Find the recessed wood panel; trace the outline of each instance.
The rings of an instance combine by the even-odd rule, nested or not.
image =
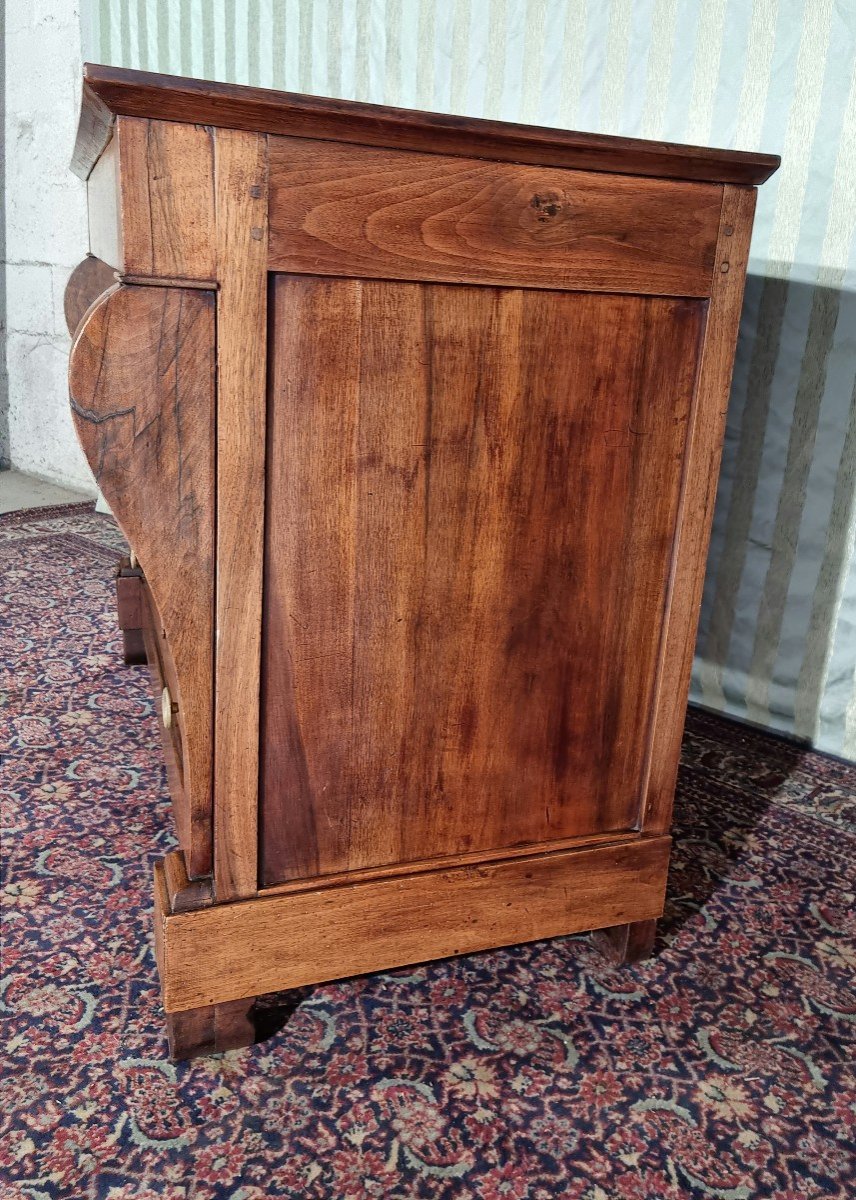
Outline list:
[[[270,138],[269,266],[273,270],[350,276],[690,296],[709,296],[723,189],[718,185],[685,183],[375,149],[295,138]]]
[[[268,430],[262,713],[262,871],[265,884],[373,866],[632,828],[637,822],[685,439],[705,308],[700,301],[278,276],[274,283]]]

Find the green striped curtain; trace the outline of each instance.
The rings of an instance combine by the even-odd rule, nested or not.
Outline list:
[[[693,682],[697,701],[811,740],[822,748],[856,758],[856,245],[856,4],[822,0],[274,0],[92,0],[83,15],[85,52],[93,61],[405,106],[634,136],[780,152],[783,168],[760,193]]]

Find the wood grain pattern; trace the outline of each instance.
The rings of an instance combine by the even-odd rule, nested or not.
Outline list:
[[[106,263],[92,255],[88,255],[79,263],[70,276],[64,292],[64,314],[68,331],[73,338],[81,321],[87,310],[100,296],[117,282],[115,270]]]
[[[88,68],[75,167],[89,182],[93,247],[126,279],[79,314],[101,277],[90,265],[69,290],[70,320],[79,321],[70,374],[74,415],[87,455],[146,573],[120,580],[123,625],[139,620],[156,689],[169,688],[162,732],[182,848],[155,868],[155,939],[173,1052],[181,1056],[246,1044],[253,1036],[252,998],[262,993],[543,937],[601,928],[608,953],[626,960],[649,948],[665,894],[671,808],[748,243],[756,183],[777,167],[778,158],[453,118],[104,68]]]
[[[717,252],[716,284],[710,302],[685,465],[685,483],[681,502],[679,536],[670,591],[659,678],[643,828],[653,832],[665,831],[670,825],[704,579],[713,516],[735,346],[737,338],[756,198],[755,189],[727,187],[724,193]]]
[[[170,1057],[174,1060],[187,1059],[210,1053],[219,1053],[251,1045],[255,1040],[256,1031],[252,1015],[254,997],[166,1014],[166,1028]],[[164,943],[163,934],[166,919],[176,912],[191,911],[195,906],[184,904],[194,885],[175,890],[176,874],[180,884],[183,864],[176,862],[180,855],[172,854],[154,865],[154,926],[156,959],[160,970],[164,968]]]
[[[589,834],[567,839],[553,839],[549,841],[493,850],[480,850],[461,854],[432,858],[417,859],[407,862],[398,862],[381,867],[373,867],[292,880],[284,883],[266,886],[259,894],[267,896],[336,887],[343,884],[377,880],[430,871],[443,871],[460,866],[477,866],[491,862],[563,850],[585,850],[613,843],[627,843],[629,839],[643,836],[637,832],[629,833],[625,830],[612,833]]]
[[[703,315],[700,301],[281,277],[275,281],[268,461],[263,717],[263,879],[265,883],[483,849],[492,849],[636,827],[682,460]]]
[[[623,291],[658,295],[705,296],[709,294],[721,203],[721,186],[672,182],[374,149],[293,138],[270,138],[270,270],[424,281],[464,282],[560,289]]]
[[[185,843],[192,875],[211,871],[211,812],[214,488],[214,296],[208,291],[116,286],[90,311],[72,346],[69,383],[76,430],[99,485],[146,574],[175,667],[183,749],[182,774],[191,809]]]
[[[214,138],[211,131],[195,125],[121,117],[116,125],[120,162],[124,271],[131,275],[210,281],[217,278],[217,263],[214,164]]]
[[[222,899],[251,893],[257,886],[255,837],[257,797],[258,713],[262,524],[264,501],[265,349],[267,202],[266,139],[258,135],[121,116],[117,126],[125,273],[144,280],[159,279],[181,294],[191,291],[183,282],[217,284],[218,477],[217,482],[217,671],[219,736],[213,770],[218,797],[215,818],[218,834],[218,894]],[[154,588],[158,608],[162,600]]]
[[[530,126],[443,114],[431,113],[130,70],[85,63],[84,108],[75,155],[77,169],[84,172],[98,149],[105,112],[269,133],[482,158],[656,177],[750,184],[763,182],[780,165],[778,155],[715,149]]]
[[[412,963],[659,916],[662,912],[670,839],[664,837],[582,851],[557,852],[476,867],[464,867],[289,895],[263,897],[182,914],[157,917],[164,1007],[173,1012]]]
[[[156,608],[150,590],[143,584],[144,618],[142,633],[146,662],[149,671],[155,718],[157,723],[176,832],[179,843],[188,854],[188,862],[195,862],[193,855],[194,840],[199,841],[200,831],[194,828],[190,802],[190,779],[186,778],[183,727],[185,714],[181,709],[168,729],[163,720],[163,692],[167,687],[172,697],[180,695],[181,691],[172,657],[167,651],[162,619]],[[205,856],[202,860],[202,871],[207,870],[211,858],[210,809],[209,805],[205,843]]]
[[[185,856],[180,849],[166,854],[162,861],[165,880],[169,897],[169,912],[190,911],[213,904],[213,885],[210,877],[195,880],[191,880],[187,872]]]
[[[266,138],[228,130],[217,130],[215,163],[217,276],[220,285],[217,313],[217,519],[215,800],[215,885],[218,900],[254,894],[258,885],[257,857],[260,663],[266,403],[266,299],[267,171]]]

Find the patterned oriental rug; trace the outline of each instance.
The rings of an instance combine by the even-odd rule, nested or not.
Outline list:
[[[174,846],[147,673],[122,666],[113,606],[113,567],[122,541],[110,519],[79,506],[19,514],[0,520],[5,718],[2,723],[4,941],[2,991],[6,1060],[0,1116],[0,1192],[5,1200],[235,1200],[453,1197],[457,1200],[675,1200],[680,1197],[791,1200],[856,1196],[854,1034],[856,768],[704,714],[691,713],[684,745],[669,896],[655,959],[634,968],[608,967],[582,937],[560,939],[323,986],[290,999],[292,1014],[273,1037],[255,1048],[177,1065],[168,1063],[150,934],[151,860]]]

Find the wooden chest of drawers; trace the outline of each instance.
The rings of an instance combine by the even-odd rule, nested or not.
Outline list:
[[[723,426],[757,184],[775,170],[777,159],[466,120],[89,67],[74,167],[89,180],[91,253],[70,284],[71,401],[82,446],[135,554],[119,571],[120,616],[128,660],[148,659],[155,684],[181,849],[155,870],[156,940],[174,1054],[239,1045],[252,1038],[252,999],[265,992],[533,939],[593,929],[615,957],[645,954],[664,901],[671,810]]]

